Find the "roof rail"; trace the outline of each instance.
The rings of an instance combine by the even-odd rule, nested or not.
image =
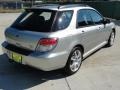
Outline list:
[[[59,10],[61,8],[66,8],[80,6],[85,6],[85,7],[89,5],[84,4],[79,3],[81,2],[55,2],[51,3],[53,2],[49,2],[47,3],[42,3],[38,5],[34,5],[33,7],[37,7],[50,6],[57,6]]]
[[[66,8],[73,7],[83,6],[87,7],[89,5],[79,4],[69,4],[71,5],[67,4],[65,5],[59,5],[58,9],[62,8]]]

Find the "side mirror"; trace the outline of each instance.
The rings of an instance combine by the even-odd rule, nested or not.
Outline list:
[[[104,24],[110,23],[111,22],[110,19],[106,18],[104,18],[103,23]]]

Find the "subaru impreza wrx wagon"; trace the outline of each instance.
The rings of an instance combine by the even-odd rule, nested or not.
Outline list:
[[[92,53],[96,51],[98,49],[106,45],[107,46],[112,46],[114,42],[116,30],[115,32],[115,24],[108,19],[104,18],[97,10],[87,5],[77,4],[42,4],[40,5],[34,6],[31,8],[26,9],[16,20],[10,27],[5,30],[5,33],[6,41],[4,41],[2,45],[4,53],[6,54],[10,61],[11,61],[31,66],[37,68],[41,70],[48,71],[63,68],[66,73],[70,75],[73,74],[78,71],[81,65],[82,60]]]

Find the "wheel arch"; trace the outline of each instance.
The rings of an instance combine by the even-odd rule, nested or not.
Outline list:
[[[84,48],[83,45],[79,44],[75,44],[77,45],[72,46],[69,52],[68,57],[69,59],[69,56],[72,51],[75,47],[79,47],[82,51],[81,51],[83,56],[84,52]],[[66,63],[67,63],[67,62],[66,61]]]
[[[82,51],[82,54],[84,54],[84,49],[83,45],[79,44],[76,45],[72,48],[79,47],[80,47]]]

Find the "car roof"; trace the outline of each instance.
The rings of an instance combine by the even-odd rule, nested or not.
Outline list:
[[[88,8],[86,9],[91,8],[90,6],[83,4],[65,4],[61,3],[63,4],[45,4],[35,5],[31,8],[34,9],[43,9],[56,10],[70,10],[79,9],[82,8],[80,9],[84,8]],[[93,9],[93,8],[92,7],[92,9]]]

